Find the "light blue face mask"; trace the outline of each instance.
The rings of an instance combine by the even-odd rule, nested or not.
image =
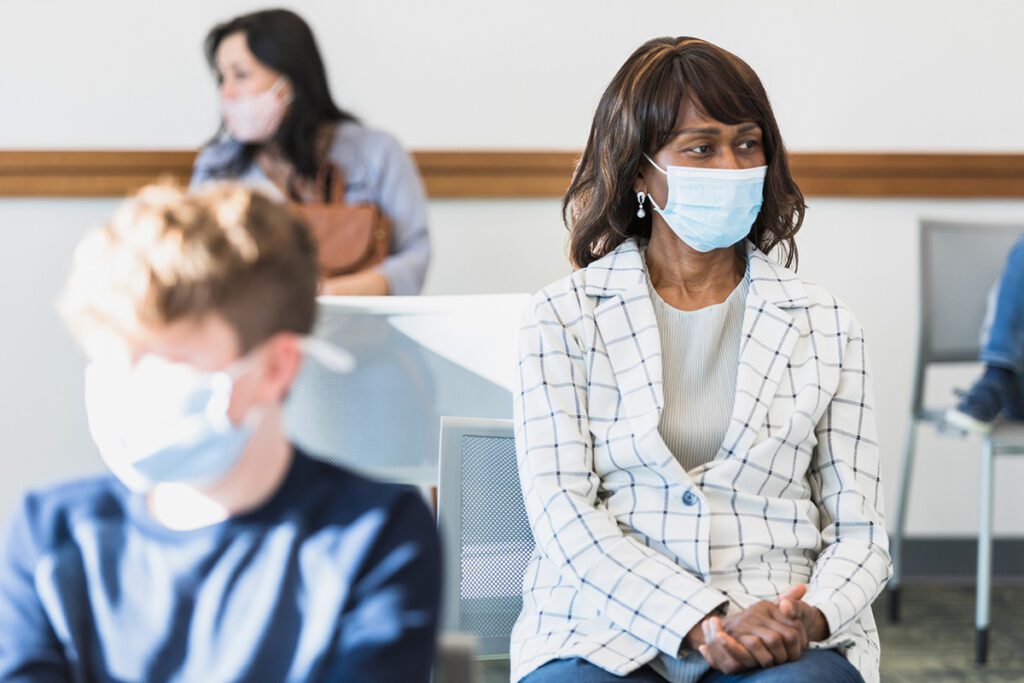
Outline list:
[[[202,372],[190,366],[153,356],[144,356],[134,365],[118,360],[95,361],[86,368],[86,406],[90,430],[103,459],[112,472],[127,486],[136,491],[145,492],[162,483],[182,483],[201,488],[217,482],[236,464],[265,413],[263,407],[253,408],[240,425],[234,424],[227,414],[236,380],[253,364],[251,353],[219,372]],[[347,372],[354,362],[346,352],[313,339],[303,340],[303,350],[336,372]]]
[[[663,218],[676,235],[699,253],[731,246],[741,241],[749,234],[763,202],[763,188],[767,167],[763,166],[749,169],[710,169],[670,165],[666,171],[645,154],[645,158],[668,178],[668,197],[664,208],[659,208],[650,196],[652,206]]]

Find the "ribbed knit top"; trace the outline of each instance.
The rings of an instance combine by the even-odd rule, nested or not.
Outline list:
[[[723,442],[729,424],[734,402],[743,315],[748,288],[748,281],[744,278],[724,302],[694,311],[684,311],[674,308],[663,300],[648,279],[648,284],[659,329],[662,351],[664,406],[659,425],[659,433],[687,472],[712,460]]]

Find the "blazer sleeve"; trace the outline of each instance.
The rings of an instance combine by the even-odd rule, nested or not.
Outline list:
[[[624,534],[615,517],[596,499],[601,480],[594,470],[587,404],[587,366],[581,344],[567,328],[551,298],[543,291],[525,313],[520,335],[520,351],[514,409],[518,466],[528,515],[540,553],[559,569],[561,576],[579,591],[580,598],[628,633],[667,654],[676,656],[687,632],[706,615],[727,603],[726,597],[651,548]],[[579,310],[561,312],[572,322],[579,319]]]
[[[892,573],[885,524],[873,395],[863,330],[855,323],[846,338],[837,390],[816,429],[817,445],[809,476],[812,497],[821,515],[823,548],[815,564],[805,601],[821,610],[830,628],[829,644],[837,644],[846,638],[844,632],[873,603]]]

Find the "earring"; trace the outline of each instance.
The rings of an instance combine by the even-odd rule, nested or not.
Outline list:
[[[646,215],[645,207],[644,206],[646,199],[646,193],[642,191],[638,191],[636,195],[637,200],[638,204],[638,209],[636,215],[639,218],[644,218]]]

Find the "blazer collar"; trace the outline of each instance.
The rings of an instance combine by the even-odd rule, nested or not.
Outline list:
[[[595,297],[608,297],[644,285],[646,276],[646,267],[639,243],[635,238],[629,238],[612,251],[587,266],[584,273],[584,287],[587,295]]]
[[[646,265],[638,238],[629,238],[608,254],[587,266],[584,275],[585,294],[595,297],[606,297],[629,291],[641,286],[646,286]],[[751,292],[769,303],[782,309],[807,307],[808,299],[804,285],[794,272],[775,262],[748,241],[745,245],[748,264],[746,274]]]

